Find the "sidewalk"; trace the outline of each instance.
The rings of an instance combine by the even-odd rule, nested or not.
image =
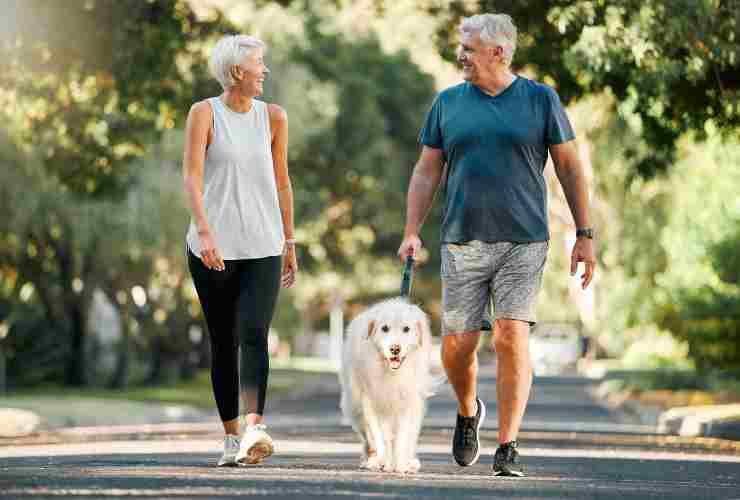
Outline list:
[[[56,398],[52,396],[42,396],[35,398],[6,398],[1,402],[4,407],[23,410],[27,413],[38,415],[35,427],[40,430],[54,430],[69,427],[107,425],[140,425],[154,423],[181,422],[190,422],[199,421],[209,417],[211,413],[188,405],[109,399],[83,398]],[[19,420],[25,416],[19,412],[14,412]],[[0,435],[5,435],[0,429]]]
[[[631,391],[617,388],[608,382],[618,375],[614,373],[596,370],[592,373],[584,373],[586,377],[591,377],[597,385],[592,392],[594,397],[602,401],[625,421],[654,427],[656,433],[667,434],[688,437],[701,437],[740,441],[740,404],[694,405],[689,406],[669,407],[656,403],[643,401],[635,397]]]
[[[103,435],[162,433],[196,432],[213,424],[213,432],[220,428],[215,402],[210,408],[198,408],[187,404],[108,398],[57,396],[47,394],[38,396],[4,397],[0,403],[0,444],[30,435],[31,440],[38,436],[46,436],[42,439],[57,439],[49,436],[69,438],[75,435],[92,435],[96,433]],[[290,388],[283,387],[273,388],[268,400],[268,410],[274,405],[301,399],[321,391],[322,387],[335,384],[336,373],[322,373],[309,370],[305,372],[295,372],[298,382]]]

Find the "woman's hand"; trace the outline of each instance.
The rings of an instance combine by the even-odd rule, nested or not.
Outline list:
[[[216,247],[214,240],[210,232],[205,232],[203,233],[199,233],[201,248],[200,256],[201,260],[206,267],[213,270],[222,271],[225,269],[224,261],[221,257],[220,253]]]
[[[298,266],[295,248],[295,244],[291,243],[286,243],[283,259],[282,282],[282,286],[285,288],[291,288],[295,282],[297,271],[298,273]]]

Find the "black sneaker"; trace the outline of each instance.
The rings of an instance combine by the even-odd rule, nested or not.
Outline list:
[[[524,477],[524,470],[518,460],[519,455],[516,449],[517,445],[517,441],[511,441],[513,442],[503,444],[499,446],[494,456],[493,473],[494,476],[514,477]]]
[[[453,456],[456,462],[461,466],[469,466],[476,463],[480,454],[480,446],[479,431],[486,414],[485,406],[480,398],[476,398],[478,408],[475,416],[465,417],[458,414],[456,426],[453,441]]]

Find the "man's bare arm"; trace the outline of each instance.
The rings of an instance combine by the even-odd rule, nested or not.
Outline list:
[[[549,146],[550,152],[557,177],[562,187],[575,222],[576,228],[590,228],[588,210],[588,195],[587,184],[582,164],[574,141]]]
[[[588,190],[584,170],[573,140],[562,144],[551,145],[549,149],[552,157],[557,177],[562,187],[567,200],[577,228],[590,228],[590,221],[588,211]],[[576,272],[578,262],[584,262],[585,271],[582,277],[582,288],[586,288],[592,280],[596,262],[592,239],[581,237],[576,240],[571,256],[570,271],[573,276]]]
[[[444,164],[443,150],[424,146],[422,152],[413,172],[407,197],[407,211],[406,224],[404,232],[404,239],[399,250],[399,257],[404,260],[407,255],[415,256],[421,247],[421,242],[419,234],[431,207],[442,176]]]
[[[422,152],[413,172],[407,197],[407,213],[405,235],[414,234],[418,235],[432,205],[436,191],[440,182],[444,165],[442,150],[424,146]]]

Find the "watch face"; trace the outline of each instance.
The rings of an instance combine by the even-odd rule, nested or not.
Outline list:
[[[576,232],[576,236],[579,237],[585,237],[591,239],[593,238],[593,229],[589,228],[587,229],[578,229]]]

